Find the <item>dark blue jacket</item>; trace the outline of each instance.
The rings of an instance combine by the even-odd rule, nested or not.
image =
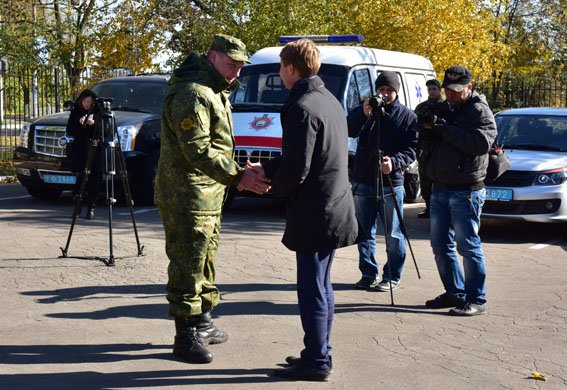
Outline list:
[[[405,169],[416,159],[417,143],[417,121],[416,116],[410,109],[403,105],[397,99],[385,107],[385,115],[372,115],[365,130],[361,131],[367,122],[367,118],[363,113],[363,105],[359,106],[350,112],[347,119],[349,132],[349,137],[359,137],[355,161],[355,166],[351,177],[355,181],[374,185],[378,166],[376,156],[378,134],[380,138],[379,148],[385,156],[389,156],[393,163],[393,170],[389,175],[394,186],[403,186]],[[377,118],[381,119],[376,122],[371,131],[372,124]]]
[[[263,164],[267,176],[271,178],[274,195],[287,198],[286,227],[282,241],[288,249],[299,252],[314,252],[338,248],[354,244],[357,237],[358,229],[353,199],[348,178],[348,144],[346,120],[343,109],[337,99],[326,89],[322,80],[317,76],[301,80],[294,84],[281,112],[282,133],[282,155]]]

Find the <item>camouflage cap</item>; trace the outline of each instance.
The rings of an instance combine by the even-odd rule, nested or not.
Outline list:
[[[217,51],[225,54],[235,61],[242,61],[247,63],[251,63],[248,58],[248,53],[247,53],[245,44],[240,40],[234,37],[222,34],[218,34],[213,37],[212,43],[209,50]]]

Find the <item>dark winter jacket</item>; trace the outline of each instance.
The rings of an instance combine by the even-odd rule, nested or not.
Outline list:
[[[80,118],[93,113],[94,110],[88,111],[83,108],[80,103],[85,97],[89,96],[96,100],[96,94],[89,90],[85,90],[78,97],[70,114],[66,128],[66,134],[73,137],[72,146],[68,149],[71,154],[67,156],[71,159],[71,166],[74,172],[82,172],[85,167],[87,159],[90,141],[95,135],[96,125],[83,125],[79,122]],[[103,157],[98,151],[99,147],[95,153],[91,167],[94,170],[99,170],[101,169],[99,160]],[[96,123],[97,118],[93,117]]]
[[[427,174],[437,188],[453,190],[479,189],[484,187],[483,181],[485,177],[488,163],[488,152],[496,137],[497,131],[494,117],[484,96],[475,92],[462,104],[452,111],[447,102],[443,103],[442,108],[439,114],[448,123],[442,126],[445,131],[435,139],[427,166]]]
[[[263,164],[266,175],[272,179],[273,190],[276,196],[287,198],[286,228],[282,241],[288,249],[299,252],[313,252],[343,247],[355,243],[358,231],[352,195],[348,178],[348,142],[345,115],[339,102],[325,87],[323,81],[316,76],[298,81],[293,87],[282,109],[281,118],[283,132],[282,139],[282,156]]]
[[[397,99],[385,107],[385,115],[374,115],[367,123],[367,118],[363,112],[363,106],[361,105],[350,112],[347,119],[350,137],[359,137],[355,161],[355,165],[352,177],[353,181],[369,184],[375,184],[378,165],[376,157],[378,135],[380,139],[379,148],[383,152],[384,156],[388,156],[392,159],[393,169],[389,175],[392,181],[393,186],[399,186],[403,185],[405,169],[416,159],[417,143],[416,115],[410,109],[403,105]],[[373,122],[377,123],[372,127]]]

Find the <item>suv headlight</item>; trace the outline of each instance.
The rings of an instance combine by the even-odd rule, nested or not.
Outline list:
[[[565,183],[567,180],[567,167],[561,168],[548,171],[542,172],[537,175],[533,185],[559,185]]]
[[[133,151],[135,144],[135,139],[138,133],[139,129],[132,125],[128,125],[124,126],[120,126],[117,128],[121,143],[121,147],[122,151]],[[117,140],[114,141],[117,142]]]
[[[29,135],[31,124],[27,122],[24,122],[21,129],[20,136],[20,146],[26,148],[28,148]]]

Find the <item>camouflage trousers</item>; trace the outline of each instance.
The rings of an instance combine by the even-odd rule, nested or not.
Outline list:
[[[169,258],[167,292],[167,299],[169,303],[169,315],[173,317],[186,317],[192,315],[198,315],[206,311],[210,311],[219,303],[220,293],[215,284],[215,263],[219,239],[221,214],[209,215],[202,215],[181,211],[177,208],[159,208],[163,224],[166,238],[166,253]]]

